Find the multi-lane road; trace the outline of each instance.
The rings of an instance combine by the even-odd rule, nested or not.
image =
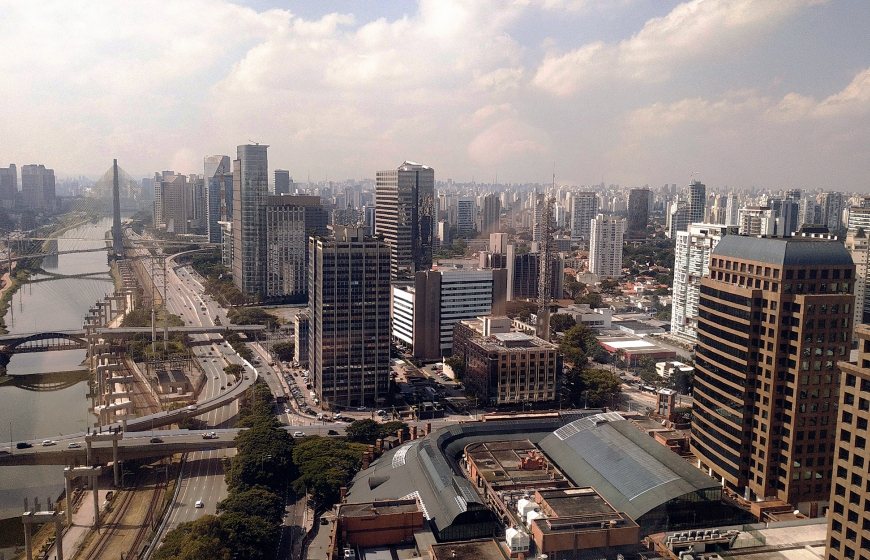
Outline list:
[[[217,503],[228,494],[224,477],[223,458],[234,454],[234,450],[211,450],[190,453],[186,455],[181,482],[176,499],[169,510],[165,530],[170,530],[181,523],[194,520],[202,515],[215,513]],[[156,286],[165,295],[167,311],[179,316],[190,326],[211,326],[219,316],[219,324],[229,324],[225,311],[204,293],[204,287],[188,267],[176,265],[172,257],[167,259],[166,285],[158,277]],[[210,399],[229,389],[234,381],[223,369],[230,364],[243,364],[242,360],[223,339],[220,335],[194,335],[191,349],[205,375],[205,383],[200,395],[200,400]],[[229,427],[238,412],[238,401],[229,404],[197,417],[209,428]],[[194,507],[198,501],[202,501],[203,507]]]

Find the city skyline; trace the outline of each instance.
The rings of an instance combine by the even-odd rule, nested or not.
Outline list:
[[[687,182],[695,170],[707,185],[825,188],[866,191],[870,164],[863,153],[870,136],[870,45],[863,31],[870,22],[870,7],[860,2],[694,0],[685,3],[644,1],[451,2],[333,3],[325,14],[320,3],[265,1],[232,2],[203,0],[165,7],[146,2],[100,6],[75,2],[34,5],[1,1],[0,46],[6,69],[1,89],[8,111],[0,127],[2,165],[44,162],[61,176],[100,174],[116,155],[135,176],[149,176],[153,169],[201,170],[203,155],[224,153],[249,140],[272,145],[270,159],[297,179],[373,178],[376,170],[407,158],[430,163],[443,179],[547,183],[554,166],[560,184]]]

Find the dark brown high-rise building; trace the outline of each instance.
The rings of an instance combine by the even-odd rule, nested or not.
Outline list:
[[[833,240],[804,237],[776,238],[725,236],[712,252],[709,277],[701,280],[698,317],[692,448],[702,468],[723,481],[725,488],[751,500],[780,499],[808,513],[820,513],[830,494],[833,455],[837,444],[835,427],[839,380],[838,360],[846,359],[851,345],[854,265],[842,243]]]
[[[309,349],[308,361],[317,397],[329,408],[340,408],[381,405],[387,397],[390,369],[390,247],[380,239],[364,236],[364,228],[334,226],[332,237],[311,237],[308,245]]]
[[[649,210],[651,193],[648,188],[631,189],[629,194],[628,207],[627,234],[630,239],[641,239],[645,237],[649,218]]]
[[[870,446],[868,442],[870,438],[870,339],[870,325],[856,325],[855,336],[858,341],[858,359],[855,363],[841,362],[841,379],[839,403],[839,418],[837,424],[837,451],[834,457],[832,487],[828,520],[828,538],[825,558],[832,560],[860,559],[870,560]]]

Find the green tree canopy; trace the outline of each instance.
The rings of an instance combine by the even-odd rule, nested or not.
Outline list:
[[[563,385],[564,397],[574,406],[580,407],[587,406],[591,408],[617,405],[621,389],[621,382],[618,377],[608,370],[597,368],[588,369],[573,367],[565,374]]]
[[[299,493],[308,491],[320,507],[329,507],[338,501],[341,487],[347,485],[360,468],[363,454],[367,449],[366,445],[333,438],[315,436],[302,439],[293,449],[293,459],[299,469],[299,476],[294,483],[294,489]]]
[[[231,560],[232,552],[227,541],[227,535],[219,518],[212,515],[206,515],[192,522],[183,523],[168,533],[164,539],[163,543],[154,556],[155,560],[200,560],[204,559],[221,560]]]
[[[374,443],[381,435],[381,425],[377,422],[371,419],[355,420],[349,424],[346,429],[346,436],[348,441],[369,444]]]
[[[577,324],[575,319],[571,315],[564,313],[557,313],[550,316],[550,327],[553,332],[564,332]]]
[[[292,361],[294,357],[295,346],[293,342],[289,341],[276,343],[272,346],[272,350],[279,360],[284,361]]]
[[[217,508],[218,513],[237,513],[247,516],[255,516],[276,524],[282,520],[284,512],[284,501],[282,497],[264,487],[256,486],[237,492],[233,492],[225,499],[218,503]]]

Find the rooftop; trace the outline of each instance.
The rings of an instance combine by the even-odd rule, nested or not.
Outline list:
[[[774,238],[727,235],[721,240],[713,251],[713,256],[737,258],[735,259],[758,261],[780,266],[796,267],[801,266],[851,266],[853,262],[849,253],[841,242],[835,240],[797,237],[787,238]]]
[[[617,413],[602,413],[569,423],[542,440],[539,446],[563,471],[575,485],[592,487],[617,510],[627,513],[632,519],[638,520],[641,516],[673,499],[696,492],[721,488],[716,481],[694,468],[678,456],[643,433]]]
[[[341,505],[341,517],[368,517],[376,515],[398,514],[405,513],[413,513],[419,511],[419,505],[416,500],[410,499],[406,500],[392,500],[361,503],[350,503]]]
[[[432,549],[433,555],[436,560],[508,560],[508,556],[497,541],[493,539],[487,539],[485,540],[480,540],[456,542],[432,545]]]

